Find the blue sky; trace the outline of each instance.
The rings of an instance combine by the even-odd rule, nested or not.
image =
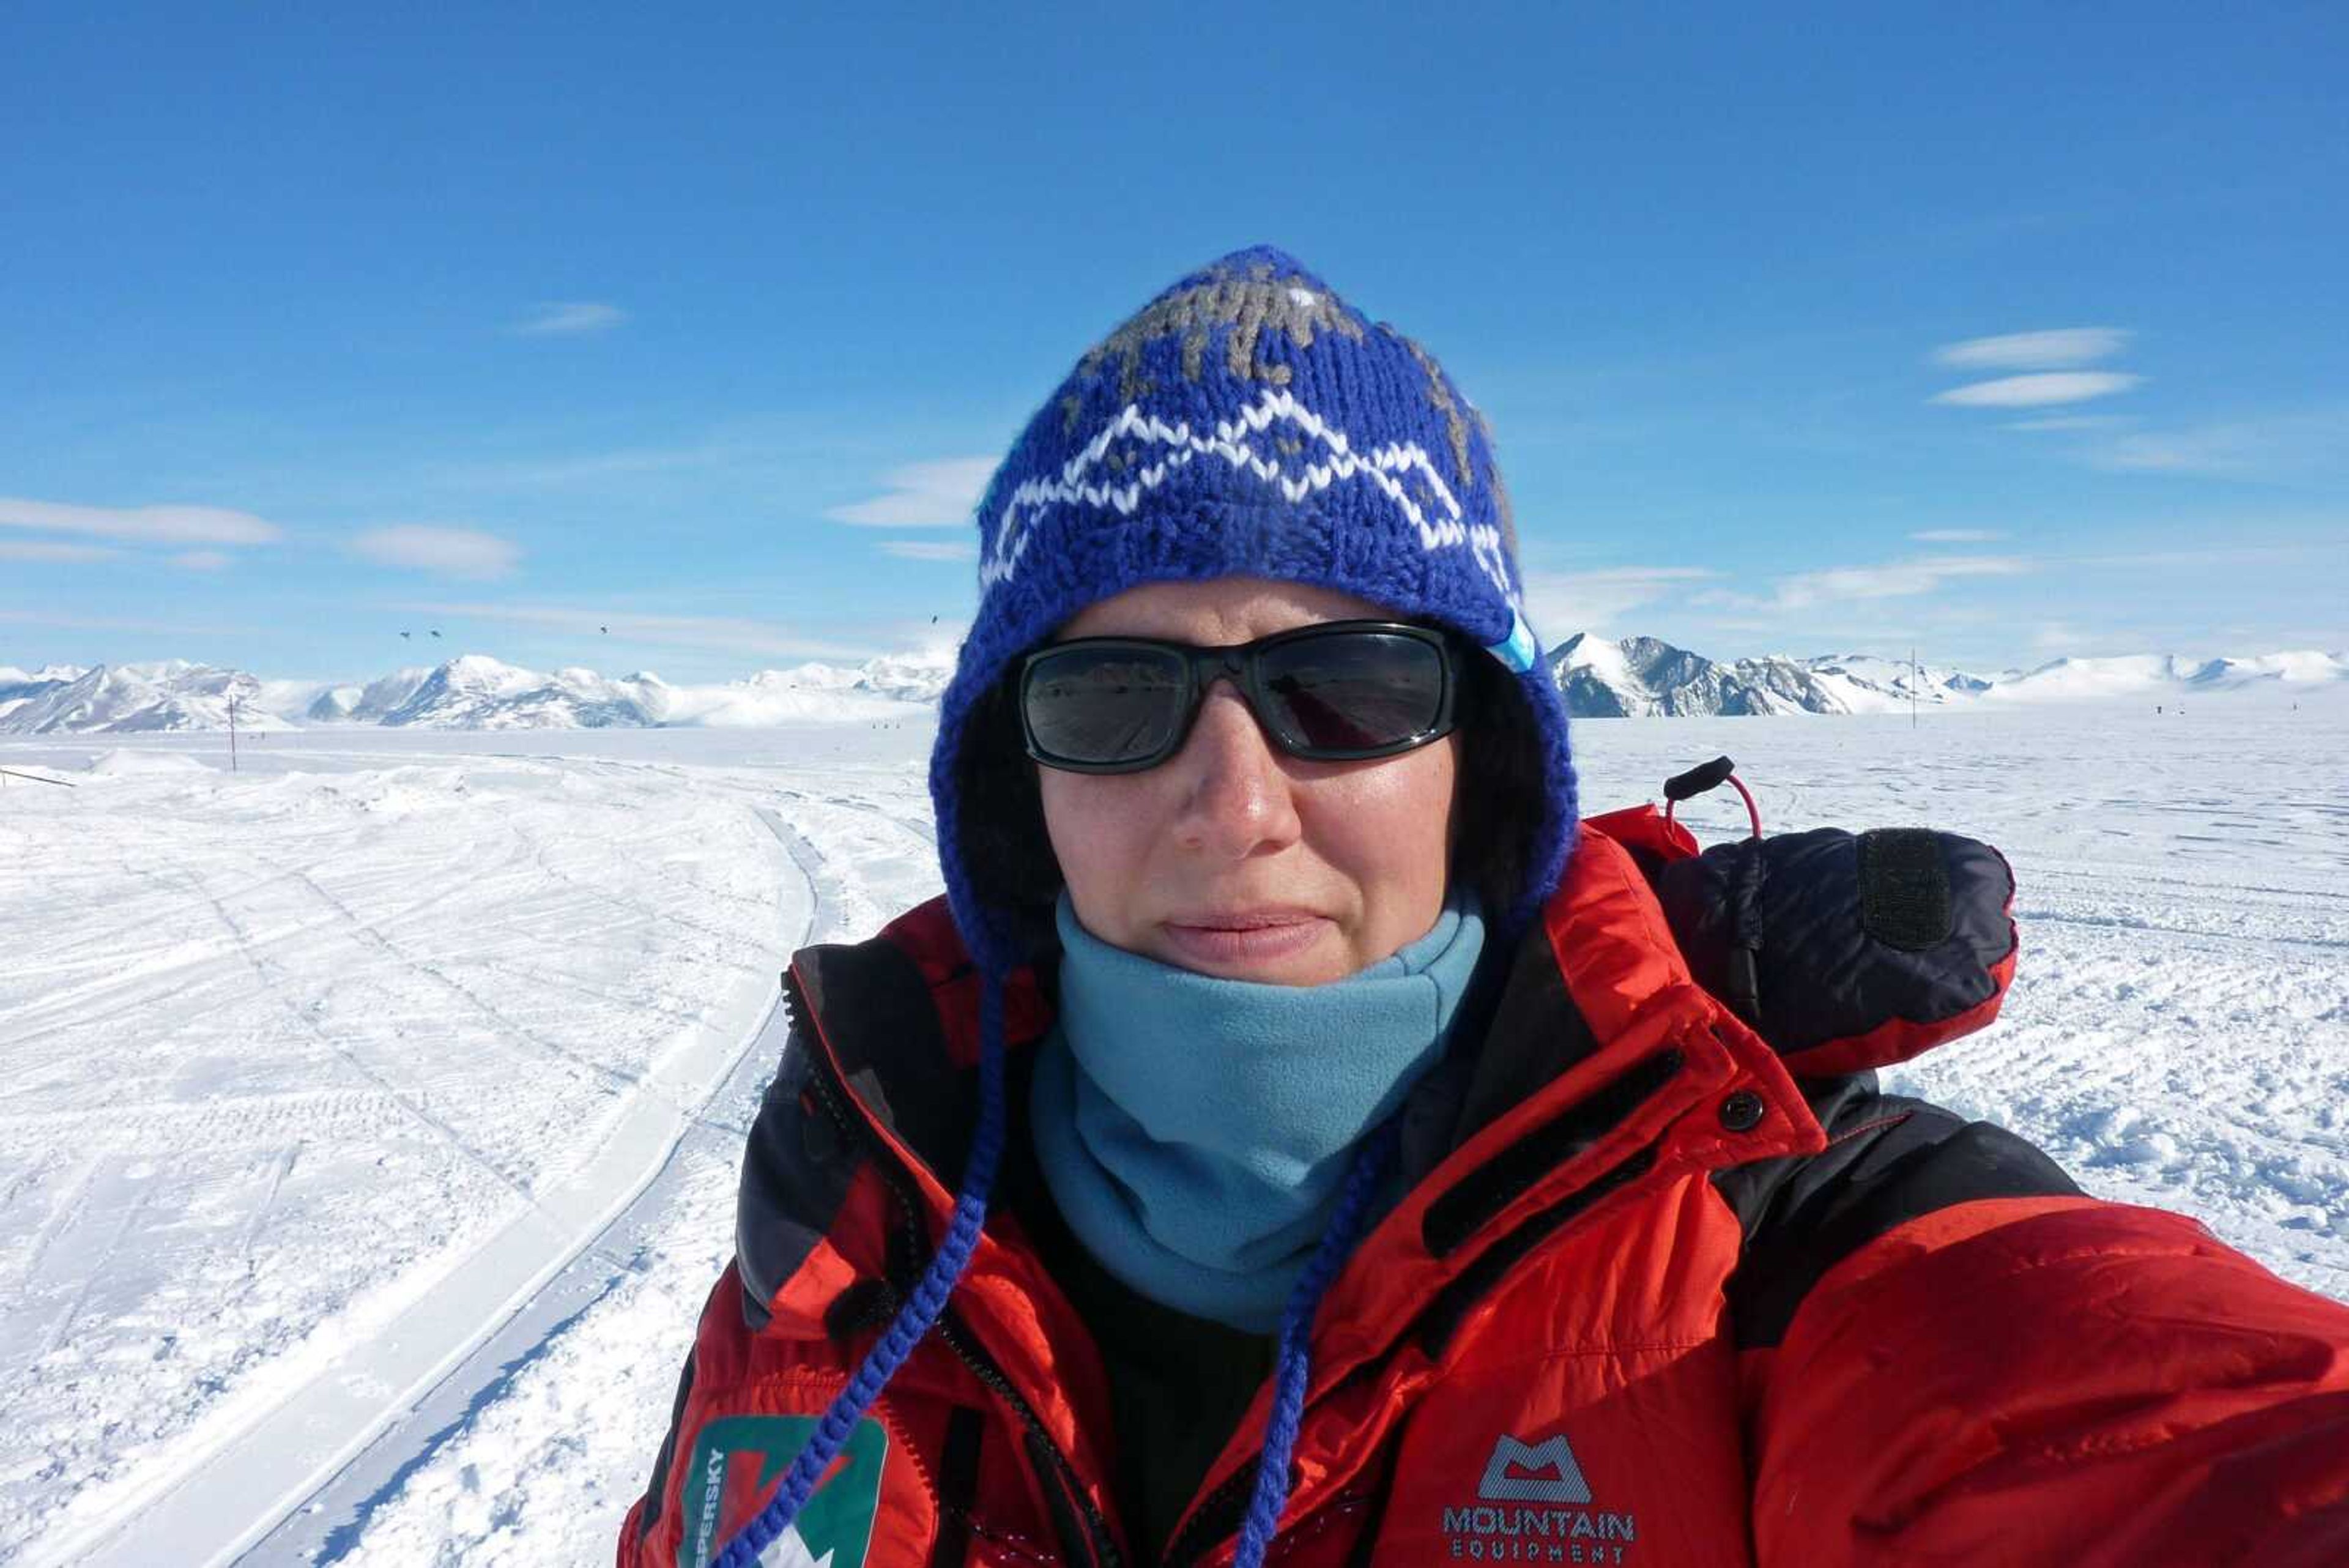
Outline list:
[[[35,3],[0,13],[0,665],[191,657],[276,676],[350,679],[458,650],[696,680],[907,646],[968,618],[974,597],[968,509],[992,459],[1089,344],[1184,270],[1247,243],[1277,243],[1433,350],[1491,420],[1516,503],[1537,630],[1654,633],[1713,654],[1868,649],[1995,669],[2076,653],[2349,647],[2348,124],[2340,105],[2349,15],[2337,6],[1589,7],[939,7],[885,16],[523,7],[469,22],[384,5],[91,7]]]

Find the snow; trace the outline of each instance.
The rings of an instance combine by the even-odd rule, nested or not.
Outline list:
[[[6,732],[36,732],[52,730],[138,732],[226,729],[234,702],[240,729],[256,730],[285,727],[285,722],[259,703],[263,685],[247,674],[173,659],[155,663],[95,667],[67,680],[35,680],[36,683],[16,688],[0,711]]]
[[[1913,706],[1961,707],[1985,701],[2002,705],[2046,704],[2122,706],[2222,695],[2230,701],[2287,695],[2330,701],[2349,692],[2349,655],[2304,650],[2240,657],[2191,658],[2170,654],[2056,659],[2028,673],[2010,671],[1992,676],[1855,653],[1795,659],[1781,654],[1722,662],[1644,636],[1615,640],[1582,633],[1561,643],[1547,658],[1572,711],[1583,716],[1835,713],[1905,713]]]
[[[1572,668],[1588,668],[1604,684],[1620,691],[1644,690],[1630,667],[1622,642],[1587,633],[1577,633],[1557,644],[1559,654],[1568,659]]]
[[[20,670],[0,669],[0,734],[128,733],[227,728],[230,695],[236,697],[240,727],[254,730],[344,724],[492,731],[695,725],[760,729],[810,722],[922,723],[918,707],[936,702],[954,668],[955,646],[936,640],[916,650],[878,657],[851,668],[812,663],[720,684],[672,686],[648,671],[609,680],[591,668],[570,665],[547,675],[479,654],[461,654],[436,667],[402,669],[362,685],[304,680],[260,680],[247,673],[180,660],[59,673],[56,666],[26,678]]]
[[[835,722],[783,728],[458,732],[337,727],[273,735],[229,775],[218,735],[0,740],[0,763],[87,784],[0,789],[0,1030],[11,1069],[0,1093],[0,1562],[186,1562],[511,1564],[607,1561],[616,1523],[644,1481],[701,1299],[730,1252],[736,1160],[782,1031],[774,971],[804,941],[860,937],[937,888],[920,723]],[[1932,824],[1996,842],[2016,866],[2023,949],[2017,987],[1998,1025],[1889,1075],[1891,1085],[2015,1127],[2100,1195],[2183,1209],[2292,1280],[2349,1299],[2349,702],[2234,701],[2174,711],[1985,705],[1806,723],[1583,722],[1574,731],[1588,810],[1650,798],[1666,775],[1727,750],[1774,829]],[[1682,809],[1708,841],[1738,830],[1744,808],[1716,794]]]
[[[2231,693],[2270,685],[2322,691],[2349,680],[2349,656],[2302,649],[2245,658],[2195,658],[2169,655],[2061,659],[2038,668],[2022,677],[1995,684],[1984,695],[1997,701],[2108,701],[2160,697],[2175,700],[2220,692]]]
[[[208,774],[213,770],[204,762],[183,752],[137,750],[116,748],[92,757],[85,768],[89,776],[103,778],[135,776]]]

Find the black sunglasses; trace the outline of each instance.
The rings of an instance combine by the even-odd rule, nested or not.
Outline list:
[[[1018,690],[1027,752],[1037,763],[1065,771],[1099,774],[1137,772],[1157,766],[1181,750],[1214,680],[1231,679],[1268,738],[1287,754],[1316,761],[1361,761],[1400,754],[1452,732],[1456,685],[1455,640],[1444,631],[1407,623],[1350,620],[1316,623],[1238,645],[1206,648],[1174,641],[1121,637],[1084,638],[1051,644],[1025,657]]]

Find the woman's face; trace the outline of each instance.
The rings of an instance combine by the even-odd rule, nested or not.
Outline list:
[[[1182,751],[1162,765],[1137,774],[1090,774],[1040,768],[1044,818],[1080,923],[1102,941],[1167,963],[1219,977],[1304,986],[1337,980],[1386,958],[1431,929],[1444,903],[1458,751],[1457,734],[1393,757],[1354,763],[1311,762],[1284,755],[1267,740],[1234,685],[1220,680],[1211,688]],[[1209,646],[1242,643],[1303,625],[1346,618],[1394,618],[1376,606],[1334,590],[1246,577],[1144,585],[1092,605],[1062,628],[1062,638],[1126,634]]]

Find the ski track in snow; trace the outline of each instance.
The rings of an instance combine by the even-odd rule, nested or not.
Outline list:
[[[938,888],[921,734],[798,732],[274,736],[245,775],[150,774],[0,796],[0,941],[25,961],[0,975],[0,1027],[11,1068],[0,1106],[0,1562],[35,1554],[64,1528],[132,1508],[205,1429],[272,1397],[271,1365],[363,1337],[543,1186],[574,1168],[633,1096],[652,1092],[658,1052],[750,970],[771,979],[792,934],[856,940]],[[2192,719],[2081,711],[1874,718],[1580,722],[1574,731],[1587,811],[1650,799],[1665,775],[1726,750],[1775,830],[1928,824],[1988,838],[2015,865],[2023,953],[2016,988],[1996,1026],[1887,1075],[1888,1085],[2017,1129],[2101,1196],[2184,1210],[2298,1282],[2349,1300],[2349,796],[2338,775],[2349,716],[2205,704]],[[551,1284],[242,1561],[384,1564],[600,1563],[651,1461],[702,1296],[730,1252],[735,1169],[781,1018],[688,1124],[657,1179]],[[1708,796],[1682,812],[1707,843],[1743,830],[1742,807]],[[0,748],[76,774],[90,745]],[[172,738],[138,749],[210,751],[208,742]]]

